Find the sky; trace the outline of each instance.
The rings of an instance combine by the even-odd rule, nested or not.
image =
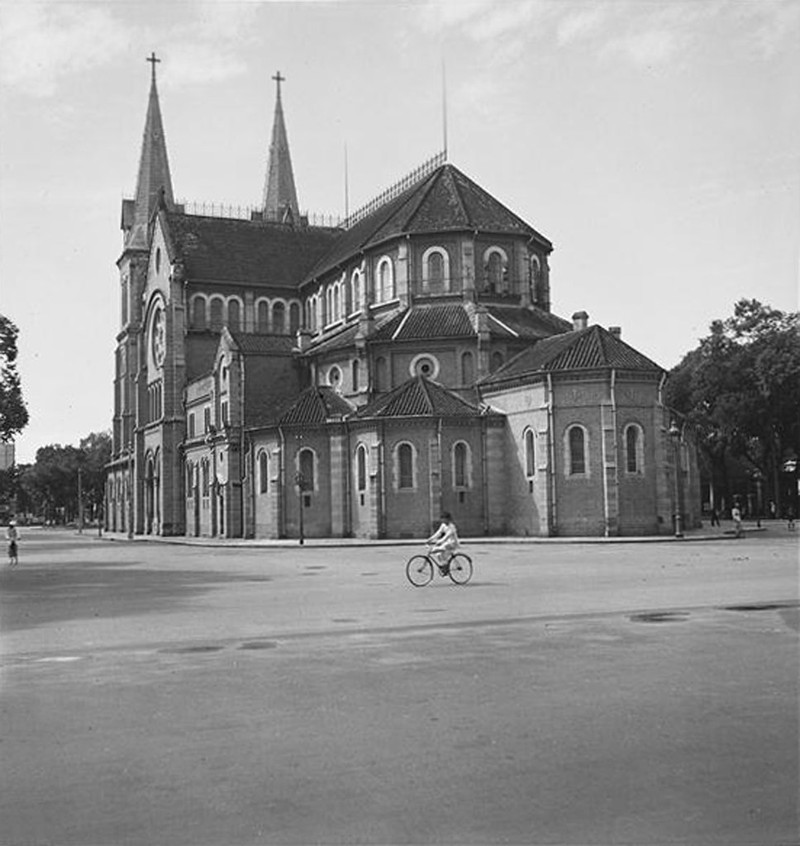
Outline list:
[[[0,0],[0,311],[19,327],[19,371],[31,421],[16,443],[18,463],[30,462],[44,444],[71,444],[112,424],[114,339],[119,328],[120,203],[134,192],[150,79],[147,55],[158,54],[158,86],[175,196],[183,201],[257,207],[261,201],[274,108],[276,71],[283,73],[282,98],[300,206],[312,214],[344,215],[346,194],[351,212],[443,148],[446,133],[449,160],[554,243],[550,262],[552,311],[566,318],[584,309],[594,324],[621,326],[623,339],[665,368],[672,368],[705,335],[712,320],[729,316],[738,298],[754,298],[783,310],[798,310],[800,232],[800,0],[395,0],[314,2],[125,0],[74,3],[69,0]]]

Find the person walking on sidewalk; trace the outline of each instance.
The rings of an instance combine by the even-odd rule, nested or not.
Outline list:
[[[8,542],[8,550],[9,564],[12,568],[18,565],[18,546],[19,534],[16,526],[16,522],[13,519],[9,524],[6,531],[6,535]]]
[[[734,525],[734,533],[736,538],[742,537],[742,519],[741,510],[739,504],[735,503],[731,510],[731,515]]]

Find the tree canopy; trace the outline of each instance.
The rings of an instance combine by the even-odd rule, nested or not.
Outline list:
[[[686,416],[699,433],[698,442],[712,479],[723,473],[726,457],[745,459],[767,481],[772,497],[780,507],[782,496],[780,480],[782,469],[796,465],[800,447],[800,312],[785,313],[752,299],[742,299],[735,304],[733,315],[725,320],[715,320],[697,348],[689,352],[671,373],[666,388],[666,403]]]
[[[0,313],[0,441],[5,442],[24,429],[28,422],[29,416],[23,398],[20,380],[16,367],[16,361],[18,353],[17,342],[19,331],[17,326],[8,318]]]

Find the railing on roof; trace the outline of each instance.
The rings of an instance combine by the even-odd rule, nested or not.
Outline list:
[[[200,202],[179,200],[175,205],[186,214],[195,216],[245,220],[262,220],[270,222],[283,222],[278,216],[265,215],[263,209],[255,206]],[[342,219],[339,215],[316,213],[306,213],[301,215],[301,224],[306,226],[337,228],[342,226]]]
[[[446,162],[446,153],[443,151],[433,156],[390,187],[348,216],[341,224],[344,229],[348,229],[361,220],[427,177],[435,170]]]

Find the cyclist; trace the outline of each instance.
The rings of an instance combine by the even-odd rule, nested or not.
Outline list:
[[[447,574],[449,567],[449,562],[452,555],[458,548],[459,540],[456,527],[449,512],[443,512],[440,518],[442,522],[437,530],[427,541],[433,558],[443,575]]]

